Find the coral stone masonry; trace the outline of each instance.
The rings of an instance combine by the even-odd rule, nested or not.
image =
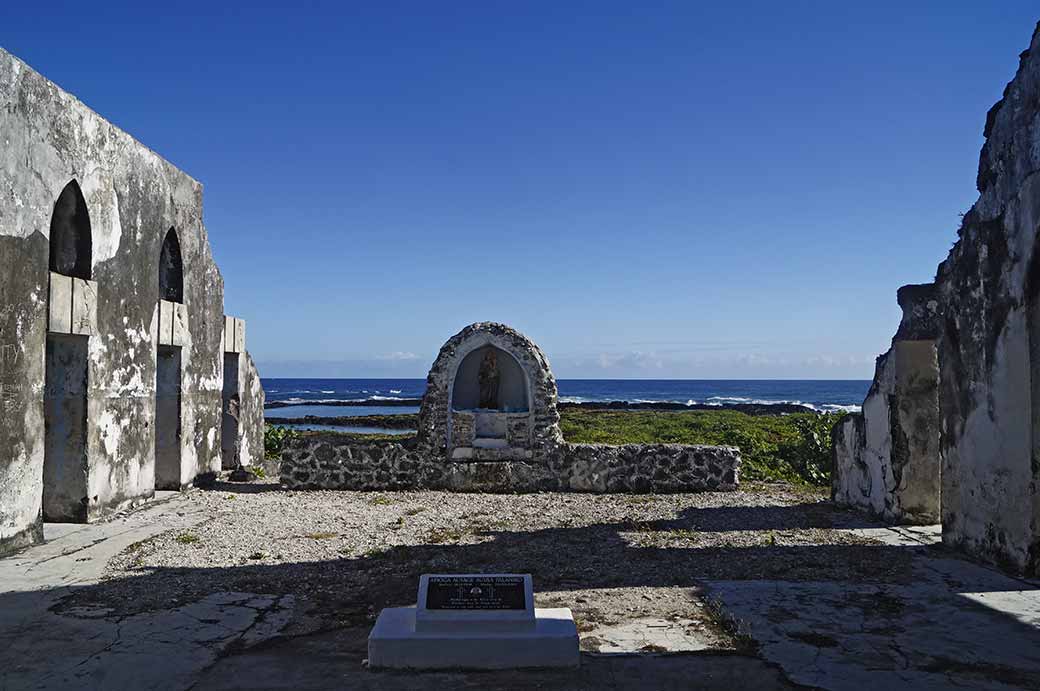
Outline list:
[[[432,455],[444,455],[451,460],[529,460],[544,463],[562,441],[557,408],[557,386],[546,357],[536,345],[519,332],[502,324],[483,322],[470,325],[454,336],[442,347],[429,373],[419,417],[419,436],[422,446]],[[499,382],[492,406],[482,407],[479,394],[481,370],[488,358],[492,358]]]
[[[510,326],[483,321],[466,327],[443,346],[429,373],[416,440],[362,443],[334,434],[302,436],[289,442],[282,453],[281,484],[288,489],[443,489],[494,492],[571,491],[596,492],[674,492],[736,489],[739,483],[740,453],[735,447],[664,444],[632,444],[619,446],[566,443],[559,428],[556,382],[546,357],[534,343]]]
[[[153,496],[155,489],[189,487],[198,474],[218,470],[229,452],[246,464],[262,458],[263,391],[241,334],[227,343],[222,278],[213,258],[202,216],[202,188],[199,184],[8,53],[0,49],[0,385],[0,553],[43,540],[43,521],[92,521]],[[236,416],[237,425],[222,424],[229,410]]]

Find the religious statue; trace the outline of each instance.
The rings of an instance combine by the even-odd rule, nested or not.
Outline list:
[[[481,362],[478,375],[479,389],[479,409],[498,409],[499,387],[500,378],[495,351],[489,348],[485,354]]]

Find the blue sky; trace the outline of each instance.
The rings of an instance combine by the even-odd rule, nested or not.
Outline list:
[[[1040,15],[1035,2],[600,2],[583,3],[423,2],[242,4],[182,2],[154,8],[148,3],[5,3],[0,10],[0,44],[205,184],[205,220],[226,282],[226,309],[248,320],[248,344],[266,376],[423,376],[442,342],[472,320],[504,321],[527,333],[546,350],[558,377],[739,378],[868,378],[897,325],[896,287],[930,280],[955,238],[960,215],[976,198],[974,183],[985,115],[1012,76]]]

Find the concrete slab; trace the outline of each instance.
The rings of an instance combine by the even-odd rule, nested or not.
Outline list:
[[[595,641],[595,650],[600,653],[679,652],[696,652],[711,648],[697,630],[698,622],[681,618],[672,620],[655,617],[634,619],[617,625],[599,625],[584,632],[583,637],[585,641]]]
[[[1036,688],[1040,673],[1040,584],[1006,576],[990,568],[949,556],[929,546],[938,536],[934,527],[855,530],[914,551],[912,582],[900,584],[764,581],[712,581],[707,584],[709,593],[742,630],[759,644],[763,658],[782,667],[793,682],[827,689],[841,689],[914,687],[925,689],[958,686],[999,689]]]
[[[166,530],[194,527],[207,517],[180,493],[166,491],[147,507],[98,524],[45,524],[45,544],[0,559],[0,689],[98,689],[121,688],[148,689],[185,688],[230,645],[242,645],[273,636],[287,623],[294,604],[291,596],[261,596],[249,593],[215,593],[197,602],[119,619],[102,610],[53,611],[60,600],[75,589],[97,582],[108,560],[131,545]]]

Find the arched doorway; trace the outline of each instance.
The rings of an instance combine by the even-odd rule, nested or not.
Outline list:
[[[1040,229],[1038,229],[1034,243],[1034,249],[1026,282],[1027,323],[1029,334],[1029,348],[1031,388],[1031,426],[1032,434],[1031,463],[1035,480],[1039,480],[1036,468],[1040,468]],[[1040,525],[1034,526],[1035,537],[1040,538]],[[1033,567],[1040,570],[1040,562]]]
[[[45,369],[45,440],[43,478],[43,514],[45,520],[55,522],[83,522],[87,520],[88,500],[87,480],[88,458],[87,434],[88,336],[72,333],[73,290],[92,277],[92,242],[89,212],[78,183],[74,180],[64,186],[55,203],[50,222],[49,267],[52,274],[49,313],[59,317],[51,319],[46,344]],[[53,286],[67,286],[69,290],[57,295]]]
[[[186,484],[182,476],[181,423],[182,347],[163,343],[161,337],[156,346],[155,464],[155,489],[179,490]],[[158,265],[159,303],[160,315],[170,313],[163,308],[163,302],[183,303],[183,265],[180,245],[175,228],[170,228],[165,236],[161,247]],[[160,316],[160,330],[165,327]]]

